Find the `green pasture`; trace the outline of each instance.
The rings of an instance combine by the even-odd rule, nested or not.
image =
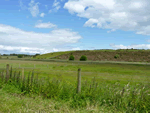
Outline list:
[[[20,66],[20,71],[23,67],[24,69],[26,74],[30,71],[35,70],[36,73],[39,73],[39,76],[43,77],[47,77],[48,76],[52,78],[54,77],[57,78],[63,78],[63,80],[67,80],[69,82],[76,82],[77,72],[78,68],[81,68],[81,72],[82,80],[90,80],[94,78],[101,83],[113,83],[118,82],[122,84],[126,84],[129,82],[134,83],[138,83],[143,82],[141,83],[146,83],[150,82],[150,65],[140,65],[133,64],[135,65],[121,64],[108,64],[110,63],[104,64],[90,64],[74,63],[70,63],[54,62],[50,62],[32,61],[27,61],[9,60],[0,60],[0,68],[4,69],[6,66],[6,64],[9,64],[14,69],[19,69],[19,64]]]

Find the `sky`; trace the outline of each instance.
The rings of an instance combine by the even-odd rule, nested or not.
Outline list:
[[[9,54],[14,53],[21,54],[35,54],[37,53],[42,54],[59,51],[80,50],[108,49],[128,49],[132,48],[137,49],[150,49],[150,6],[149,8],[150,0],[0,0],[0,54]]]

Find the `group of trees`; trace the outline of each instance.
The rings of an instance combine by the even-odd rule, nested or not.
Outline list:
[[[36,57],[37,55],[41,55],[39,54],[32,55],[24,54],[18,54],[12,53],[14,54],[5,54],[1,55],[0,53],[0,56],[17,56],[18,58],[29,57]]]
[[[83,54],[80,58],[80,61],[86,61],[87,59],[88,58],[84,55]],[[69,60],[74,60],[75,59],[73,55],[71,54],[69,58]]]

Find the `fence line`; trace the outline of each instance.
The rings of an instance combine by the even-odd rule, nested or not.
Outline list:
[[[22,69],[22,73],[21,74],[19,70],[19,74],[17,74],[17,77],[15,73],[13,77],[15,77],[12,79],[16,79],[17,83],[20,83],[22,81],[24,84],[25,77],[24,72],[24,68],[21,68]],[[79,67],[78,71],[77,80],[77,93],[80,93],[81,91],[81,70]],[[9,64],[7,64],[6,67],[6,71],[5,82],[7,82],[12,76],[12,67],[11,65],[11,70],[9,70]],[[34,70],[31,77],[31,85],[32,85],[34,73]],[[2,74],[0,74],[2,78],[4,77],[3,72],[0,73]],[[20,65],[18,66],[20,67]],[[35,65],[34,66],[35,68]],[[48,65],[47,66],[48,68]]]

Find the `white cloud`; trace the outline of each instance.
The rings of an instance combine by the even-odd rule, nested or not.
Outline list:
[[[53,48],[54,53],[55,52],[61,51],[65,51],[78,50],[82,50],[78,47],[69,49],[63,48],[57,48],[59,49]]]
[[[19,0],[19,5],[22,10],[24,10],[28,8],[23,4],[22,0]]]
[[[109,33],[117,30],[113,29],[112,29],[109,31],[106,32]]]
[[[6,46],[0,45],[0,51],[7,51],[12,52],[13,51],[21,53],[28,53],[32,54],[39,53],[44,53],[42,52],[47,53],[48,51],[43,50],[45,49],[35,48],[23,47],[19,46],[21,47],[11,46]]]
[[[110,44],[111,47],[115,49],[132,49],[130,48],[137,49],[150,49],[150,44],[141,44],[133,45],[125,46],[121,44],[120,45]]]
[[[78,47],[74,48],[71,49],[73,50],[82,50]]]
[[[40,2],[35,3],[34,0],[30,0],[32,1],[29,3],[29,10],[33,17],[37,17],[37,16],[39,13],[39,5],[38,7],[39,3]]]
[[[49,22],[47,23],[39,23],[35,25],[35,28],[56,28],[57,26],[56,25]]]
[[[45,15],[45,13],[41,13],[40,16],[40,17],[44,17]]]
[[[84,25],[86,27],[92,27],[92,28],[97,26],[93,24],[96,23],[98,23],[98,20],[96,19],[91,19],[93,18],[90,19],[87,21],[86,22]]]
[[[49,10],[49,13],[54,12],[52,11],[56,12],[61,8],[60,4],[61,3],[56,0],[54,0],[53,5],[52,4],[53,9]]]
[[[3,51],[3,50],[14,51],[14,50],[22,52],[37,53],[43,53],[52,52],[53,50],[53,48],[57,48],[62,46],[63,48],[63,45],[72,44],[77,43],[82,37],[76,32],[71,31],[73,30],[67,29],[57,29],[53,30],[48,33],[44,33],[30,32],[24,31],[22,30],[11,26],[0,24],[0,42],[1,48],[0,50]],[[67,51],[67,48],[66,49]]]
[[[85,18],[89,19],[85,22],[84,26],[89,27],[95,27],[107,29],[111,29],[109,30],[111,31],[119,29],[126,31],[135,31],[137,34],[150,35],[150,8],[148,4],[150,4],[150,1],[148,0],[69,0],[69,1],[65,3],[64,8],[68,10],[71,14],[75,14],[79,17]]]

